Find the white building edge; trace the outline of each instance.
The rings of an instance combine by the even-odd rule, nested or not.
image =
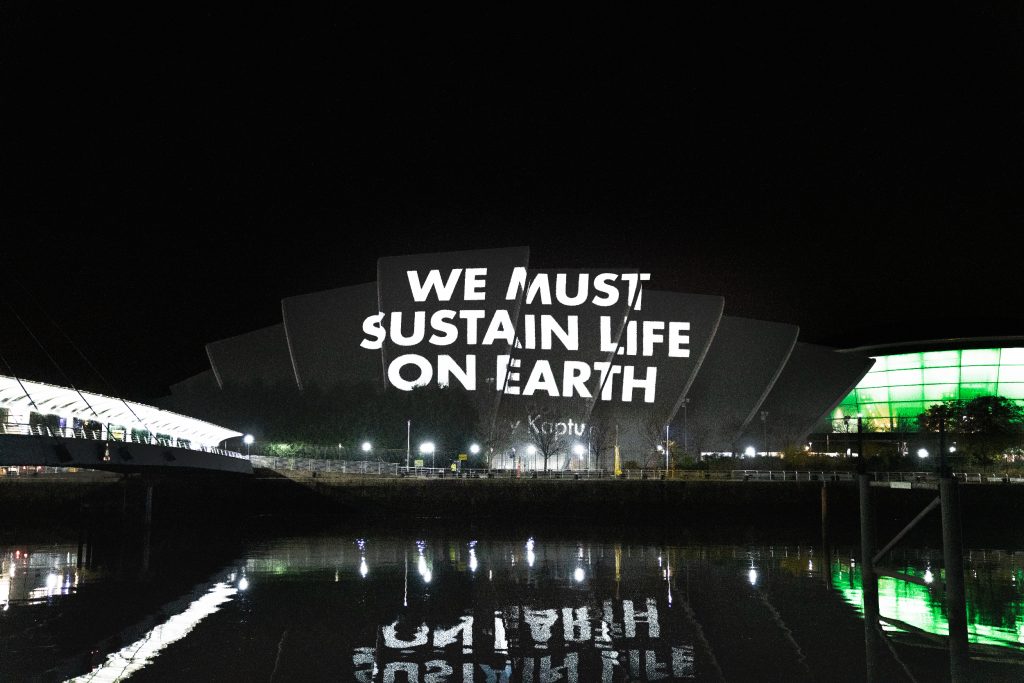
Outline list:
[[[32,413],[57,417],[58,424],[54,426],[62,430],[85,430],[88,423],[99,424],[99,439],[130,440],[132,432],[143,433],[154,442],[168,441],[165,445],[171,445],[200,450],[213,450],[228,439],[239,437],[242,433],[204,421],[144,404],[75,389],[0,375],[0,408],[7,413],[0,422],[2,433],[30,433]]]

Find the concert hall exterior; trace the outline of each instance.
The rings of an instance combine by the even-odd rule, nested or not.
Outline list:
[[[829,420],[862,412],[880,430],[892,415],[919,414],[926,403],[989,391],[1024,400],[1024,347],[1024,339],[1012,339],[1003,349],[971,350],[978,343],[888,349],[879,360],[879,349],[840,350],[802,342],[797,325],[730,316],[723,297],[663,291],[653,282],[630,270],[530,269],[527,247],[380,258],[376,281],[283,299],[281,323],[206,345],[211,369],[173,385],[168,402],[179,411],[195,410],[196,398],[233,386],[286,387],[301,390],[373,383],[395,392],[420,380],[463,385],[483,394],[478,404],[491,433],[480,437],[503,450],[525,449],[537,431],[546,429],[565,435],[553,467],[568,467],[573,443],[587,443],[598,428],[619,441],[623,459],[647,460],[666,439],[690,453],[776,452],[805,442],[809,433],[829,429]],[[588,305],[570,302],[569,284],[590,284],[597,293],[598,283],[618,283],[622,297],[595,295]],[[480,340],[487,321],[507,315],[515,328],[515,336]],[[438,302],[417,289],[432,271],[453,287]],[[412,316],[421,311],[425,320],[437,320],[431,337],[410,335]],[[384,334],[388,317],[404,311],[401,333]],[[575,335],[568,343],[559,343],[559,331],[571,317]],[[642,305],[626,291],[625,282],[642,283]],[[551,375],[527,379],[530,369],[553,364]],[[445,335],[444,323],[458,320],[462,334]],[[525,272],[525,286],[510,286]],[[615,365],[627,359],[639,367]],[[479,368],[480,379],[466,377]],[[554,282],[565,286],[555,295]]]

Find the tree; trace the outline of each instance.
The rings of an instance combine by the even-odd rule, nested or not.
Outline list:
[[[1012,401],[1002,396],[980,396],[968,401],[957,400],[931,406],[917,418],[922,430],[936,432],[945,421],[945,431],[958,440],[958,451],[969,457],[977,464],[986,465],[1007,450],[1018,445],[1024,432],[1024,410]]]
[[[961,433],[961,418],[966,409],[966,403],[961,400],[951,400],[941,403],[933,404],[918,416],[918,423],[921,431],[939,432],[943,422],[945,422],[945,432],[950,433]]]
[[[548,471],[549,460],[552,456],[562,453],[567,449],[568,443],[565,433],[558,430],[551,407],[534,404],[529,407],[529,414],[538,416],[534,421],[538,427],[526,429],[529,442],[539,451],[543,459],[544,471]]]

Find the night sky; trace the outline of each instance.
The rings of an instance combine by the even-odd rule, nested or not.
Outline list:
[[[372,18],[338,12],[300,13],[284,5],[274,13],[249,7],[217,15],[166,6],[100,16],[93,7],[64,12],[0,5],[0,171],[0,352],[21,376],[65,383],[17,319],[24,321],[74,382],[107,392],[51,319],[124,396],[148,400],[166,394],[168,385],[207,368],[204,343],[280,322],[280,298],[373,280],[378,256],[527,244],[538,267],[639,267],[652,273],[653,288],[725,295],[727,314],[799,324],[802,340],[844,346],[944,337],[1024,334],[1021,288],[1024,12],[977,10],[940,29],[929,17],[862,16],[825,13],[633,16],[581,14],[401,14]]]

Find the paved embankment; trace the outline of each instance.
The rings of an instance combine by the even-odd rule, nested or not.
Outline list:
[[[291,478],[279,477],[196,477],[163,479],[154,481],[153,512],[156,524],[199,526],[217,521],[235,525],[256,517],[393,519],[440,518],[456,524],[532,520],[579,525],[624,523],[696,528],[721,523],[816,528],[820,521],[822,484],[817,482],[546,480],[437,479],[346,477]],[[82,510],[113,519],[124,509],[128,518],[140,518],[145,498],[145,482],[136,478],[111,482],[14,478],[0,481],[0,512],[7,528],[50,523],[75,524]],[[1015,532],[1012,522],[1024,512],[1024,491],[1018,486],[961,486],[966,528],[980,541],[986,536],[1000,540]],[[897,490],[874,488],[881,532],[896,529],[915,515],[937,493],[925,489]],[[857,491],[851,483],[833,483],[829,485],[829,518],[836,529],[853,529],[857,523]]]

